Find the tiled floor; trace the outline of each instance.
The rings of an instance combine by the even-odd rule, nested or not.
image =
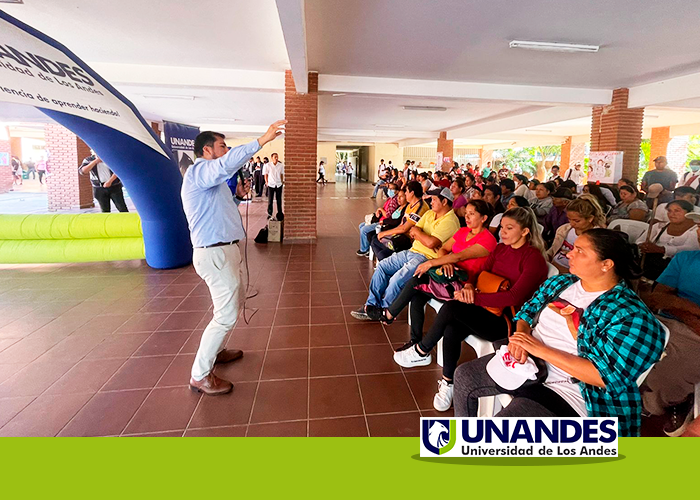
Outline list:
[[[432,400],[440,374],[437,365],[405,372],[392,361],[392,344],[402,344],[409,336],[405,320],[387,327],[355,321],[348,313],[364,302],[372,272],[368,260],[356,257],[359,223],[375,206],[368,183],[348,187],[341,183],[319,187],[319,236],[317,244],[247,244],[251,287],[258,294],[247,301],[246,322],[240,319],[227,344],[245,350],[244,359],[215,369],[218,375],[234,382],[234,393],[220,397],[203,397],[188,390],[189,373],[200,335],[211,316],[208,290],[191,268],[156,272],[140,262],[20,266],[0,266],[0,436],[109,436],[124,435],[205,436],[418,436],[420,415],[433,415]],[[255,202],[249,206],[250,233],[253,237],[264,224],[265,203]]]

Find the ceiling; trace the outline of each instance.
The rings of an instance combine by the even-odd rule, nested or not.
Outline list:
[[[306,13],[309,61],[309,68],[323,74],[349,74],[441,80],[601,88],[629,87],[655,80],[657,75],[676,76],[700,70],[700,54],[695,40],[700,9],[697,2],[685,0],[641,3],[637,0],[619,0],[593,3],[576,0],[530,0],[523,2],[508,0],[355,0],[306,0]],[[600,45],[601,51],[595,54],[567,54],[509,49],[510,40],[528,40]]]
[[[589,3],[572,0],[549,1],[407,0],[239,0],[232,2],[177,0],[122,0],[118,2],[26,0],[23,5],[2,4],[2,9],[62,42],[94,68],[137,106],[147,119],[177,121],[246,137],[261,133],[268,124],[284,116],[284,69],[319,71],[319,140],[365,143],[394,141],[406,146],[429,143],[444,129],[458,143],[469,146],[560,142],[566,136],[586,137],[590,132],[590,106],[608,104],[613,89],[649,85],[641,99],[647,111],[646,127],[668,125],[685,131],[700,123],[700,45],[694,43],[700,5],[688,0],[641,3],[635,0]],[[593,44],[602,46],[597,54],[569,54],[509,49],[508,41],[515,39]],[[41,113],[0,104],[0,122],[46,120]],[[287,5],[303,2],[300,18],[289,20]],[[404,105],[444,107],[446,111],[406,111]],[[662,90],[652,86],[663,80]]]

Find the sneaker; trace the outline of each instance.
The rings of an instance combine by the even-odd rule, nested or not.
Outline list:
[[[398,352],[406,350],[412,347],[417,343],[412,340],[411,340],[400,347],[396,349],[395,348],[395,352]]]
[[[436,410],[443,412],[448,410],[452,406],[453,400],[454,385],[450,383],[443,379],[438,382],[438,391],[434,397],[433,405]]]
[[[360,308],[350,313],[353,318],[364,321],[370,320],[370,318],[366,311],[364,306],[361,306]]]
[[[356,253],[357,256],[363,257],[367,257],[369,255],[369,251],[364,252],[360,250],[357,250]]]
[[[670,437],[677,437],[683,434],[693,417],[693,397],[691,396],[683,402],[673,406],[667,409],[666,419],[663,430],[666,435]]]
[[[401,366],[405,368],[410,368],[420,366],[426,366],[432,364],[432,357],[430,353],[425,356],[421,356],[418,352],[415,346],[412,348],[400,351],[394,353],[394,361]]]

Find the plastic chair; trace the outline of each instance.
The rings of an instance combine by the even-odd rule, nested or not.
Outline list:
[[[699,382],[695,385],[694,404],[694,418],[696,418],[700,417],[700,382]]]
[[[550,278],[559,274],[559,270],[553,265],[554,264],[548,263],[548,273],[547,278]]]
[[[537,224],[537,225],[540,235],[542,235],[544,231],[544,226],[538,223]]]
[[[618,219],[610,223],[609,229],[618,229],[628,235],[630,243],[635,243],[641,236],[647,232],[649,228],[649,223],[626,219]]]

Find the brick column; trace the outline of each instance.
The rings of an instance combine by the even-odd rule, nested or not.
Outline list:
[[[653,162],[654,158],[661,156],[667,156],[668,146],[671,140],[670,135],[670,127],[656,127],[651,129],[650,148],[649,168],[654,169]]]
[[[453,146],[453,140],[447,140],[447,132],[443,131],[439,135],[437,142],[437,153],[442,152],[444,158],[449,158],[451,168],[453,161],[454,163]],[[442,168],[442,165],[438,165],[436,169]]]
[[[47,181],[48,203],[48,211],[66,210],[78,208],[89,208],[94,206],[92,188],[88,176],[79,176],[78,169],[84,158],[90,155],[90,147],[68,129],[56,124],[46,124],[45,129],[46,148],[49,154],[48,164],[50,172],[50,177]]]
[[[291,71],[287,70],[285,74],[285,119],[287,120],[284,145],[285,173],[285,186],[283,191],[285,219],[284,238],[288,240],[315,240],[317,235],[317,204],[316,195],[317,191],[316,178],[318,105],[318,73],[308,73],[308,94],[297,94]]]
[[[573,165],[570,161],[571,154],[572,140],[571,135],[565,139],[561,146],[561,158],[559,166],[560,166],[560,175],[564,178],[564,173]]]
[[[492,150],[484,150],[483,148],[479,150],[479,156],[480,158],[479,163],[480,171],[483,172],[483,169],[486,167],[487,163],[492,162],[492,158],[493,152]]]
[[[629,88],[614,89],[611,105],[593,108],[592,115],[591,144],[590,150],[594,152],[599,151],[623,151],[623,177],[636,181],[638,177],[640,148],[644,110],[644,108],[627,108]]]
[[[0,137],[5,137],[8,139],[0,139],[0,194],[8,192],[12,189],[13,183],[13,179],[11,163],[11,157],[12,151],[8,128],[4,126],[4,130],[0,131]]]

